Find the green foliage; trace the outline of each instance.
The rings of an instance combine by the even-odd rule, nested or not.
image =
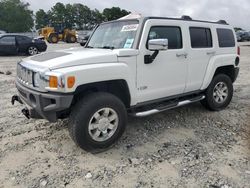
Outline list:
[[[49,18],[47,13],[42,9],[41,9],[37,11],[35,16],[36,22],[36,29],[39,29],[44,27],[48,25],[49,25]]]
[[[65,4],[58,2],[48,11],[46,13],[42,8],[35,13],[34,17],[36,21],[35,27],[38,29],[48,26],[56,27],[56,29],[69,28],[73,28],[81,30],[88,30],[93,29],[94,26],[103,22],[117,19],[131,13],[118,7],[106,8],[101,12],[96,9],[92,10],[88,7],[84,5],[79,3],[73,4]],[[23,32],[30,31],[33,27],[34,23],[33,16],[33,12],[29,8],[29,4],[25,3],[20,0],[0,0],[0,30],[5,30],[9,32]]]
[[[236,27],[234,28],[235,32],[244,30],[241,28]]]
[[[34,24],[32,16],[33,16],[33,12],[29,9],[29,5],[28,3],[24,3],[19,0],[0,0],[0,29],[5,30],[9,32],[23,32],[30,31]]]
[[[105,8],[103,11],[103,16],[105,17],[105,21],[109,21],[118,19],[129,14],[130,12],[127,11],[123,9],[122,10],[118,7],[114,7],[110,8]]]
[[[117,19],[131,13],[127,11],[119,8],[120,7],[116,7],[108,8],[104,9],[103,13],[96,9],[92,10],[88,7],[84,5],[79,3],[73,4],[67,4],[65,5],[61,3],[57,3],[46,13],[47,15],[48,16],[43,15],[45,14],[39,10],[36,14],[36,27],[37,29],[47,25],[58,28],[73,28],[81,30],[88,30],[93,29],[94,26],[103,22],[104,21],[108,21]]]

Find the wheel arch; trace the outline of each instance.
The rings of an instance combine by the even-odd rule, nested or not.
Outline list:
[[[239,73],[234,70],[238,69],[239,60],[240,60],[238,56],[234,55],[222,55],[221,57],[217,58],[213,58],[211,59],[206,71],[206,73],[204,77],[202,87],[201,85],[201,90],[205,90],[209,85],[214,77],[215,76],[219,74],[224,74],[228,76],[229,76],[233,83],[236,79]]]
[[[119,80],[115,80],[96,82],[87,84],[79,85],[76,89],[74,93],[74,96],[72,104],[73,106],[79,100],[90,93],[97,92],[105,92],[110,93],[114,95],[120,99],[128,109],[130,106],[131,101],[131,97],[128,85],[126,81],[122,79],[117,79]]]

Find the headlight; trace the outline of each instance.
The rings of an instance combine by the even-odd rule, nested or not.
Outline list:
[[[35,87],[39,87],[40,75],[38,72],[35,72],[33,75],[33,86]]]
[[[65,89],[65,87],[70,88],[68,89],[73,88],[73,87],[75,83],[75,78],[74,76],[70,76],[66,77],[62,75],[49,75],[48,78],[48,87],[46,89],[52,90],[56,90],[59,91]]]
[[[66,76],[61,73],[57,72],[53,72],[47,71],[49,72],[33,72],[33,86],[42,90],[53,91],[64,91],[66,87],[70,89],[74,87],[76,81],[74,76]]]

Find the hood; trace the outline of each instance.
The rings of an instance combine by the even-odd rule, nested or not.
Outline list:
[[[73,66],[75,66],[87,64],[108,63],[113,63],[118,61],[117,55],[118,54],[109,49],[91,49],[79,47],[80,48],[71,48],[66,50],[62,50],[51,52],[49,52],[30,57],[23,60],[25,63],[30,65],[33,67],[38,67],[46,69],[52,69],[50,70],[56,69]]]

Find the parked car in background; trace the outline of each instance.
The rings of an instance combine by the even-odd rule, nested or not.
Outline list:
[[[240,31],[236,33],[238,42],[249,41],[250,41],[250,32],[244,31]]]
[[[240,32],[236,32],[237,41],[240,42],[241,40],[241,33]]]
[[[33,39],[29,37],[21,35],[11,34],[2,34],[4,35],[0,35],[0,54],[7,55],[14,55],[22,53],[24,53],[28,55],[35,55],[41,52],[42,52],[46,51],[47,47],[46,43],[42,40],[38,39]]]
[[[88,35],[86,36],[78,36],[77,42],[80,43],[81,46],[85,46],[85,45],[87,42],[90,36]]]
[[[89,38],[92,32],[93,31],[87,30],[83,30],[85,31],[77,31],[76,38],[77,36],[77,41],[81,46],[85,46],[85,45]]]

